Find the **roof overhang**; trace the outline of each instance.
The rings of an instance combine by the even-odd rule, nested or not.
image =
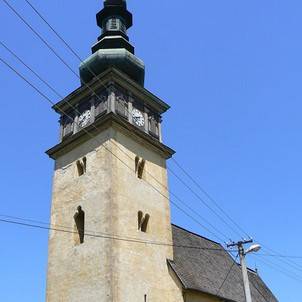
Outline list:
[[[132,93],[134,97],[136,97],[142,101],[152,109],[161,114],[167,111],[171,107],[146,89],[134,81],[128,76],[126,74],[115,68],[111,67],[101,74],[93,79],[88,83],[84,84],[52,107],[56,112],[60,114],[67,111],[75,105],[87,97],[91,97],[95,93],[102,89],[107,89],[109,85],[114,84],[114,83],[120,86],[124,89]]]
[[[173,272],[176,277],[179,281],[182,286],[183,291],[184,295],[186,293],[198,293],[210,296],[221,299],[226,302],[235,302],[237,301],[229,300],[228,300],[224,297],[217,295],[219,296],[215,296],[211,293],[188,287],[186,285],[184,281],[174,268],[174,264],[173,260],[171,260],[167,259],[167,263],[169,267]]]

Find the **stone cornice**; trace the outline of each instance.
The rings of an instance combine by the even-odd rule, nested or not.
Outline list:
[[[115,83],[130,92],[135,96],[140,99],[148,105],[157,112],[161,114],[168,110],[171,107],[146,89],[138,84],[121,71],[114,68],[110,68],[101,74],[86,85],[84,85],[77,89],[55,105],[54,104],[53,108],[57,113],[62,114],[62,112],[68,111],[71,107],[75,105],[84,99],[92,96],[94,91],[96,93],[102,89],[106,89],[110,84]]]
[[[162,156],[166,159],[171,158],[175,152],[175,151],[170,148],[139,129],[135,126],[131,124],[127,121],[115,114],[111,112],[97,120],[91,125],[85,128],[73,135],[63,140],[63,141],[47,151],[46,150],[46,154],[51,158],[55,160],[61,156],[69,152],[79,145],[91,139],[101,132],[110,127],[118,128],[122,131],[127,135],[132,137],[141,143],[146,144],[157,152],[161,153]]]

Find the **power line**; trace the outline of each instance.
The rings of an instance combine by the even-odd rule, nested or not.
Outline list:
[[[40,39],[44,43],[60,60],[63,64],[79,78],[80,78],[77,73],[73,71],[71,67],[67,64],[65,60],[60,57],[54,49],[50,45],[31,25],[5,0],[2,1],[24,22]],[[176,164],[194,183],[219,209],[234,225],[248,236],[250,236],[222,209],[219,205],[209,194],[209,193],[204,190],[190,175],[173,157],[172,159]],[[48,26],[73,54],[82,62],[82,59],[73,49],[62,37],[50,24],[34,6],[27,0],[25,0],[27,3],[36,13]],[[213,213],[221,219],[225,224],[225,220],[211,208],[209,207]],[[93,75],[97,77],[98,80],[101,80],[92,72],[94,71],[89,70]],[[186,187],[190,189],[192,193],[193,191],[186,183]],[[118,148],[128,156],[128,155],[115,144]],[[40,79],[52,90],[41,78]],[[91,89],[86,83],[85,85],[91,90]],[[193,209],[189,207],[190,211],[194,211]],[[227,224],[233,231],[235,230]],[[181,209],[177,206],[176,206],[179,210]],[[224,237],[228,237],[225,234]],[[169,171],[172,172],[171,168]],[[185,183],[182,179],[183,184]],[[107,86],[103,85],[105,88]],[[94,95],[96,93],[93,91]],[[178,177],[179,181],[181,179]],[[196,196],[196,193],[193,194]],[[199,195],[199,199],[201,198]],[[175,173],[172,174],[176,175]],[[171,192],[170,193],[172,196]]]
[[[28,223],[30,223],[48,226],[56,228],[60,228],[70,230],[74,230],[74,228],[56,224],[57,225],[54,225],[50,223],[37,220],[30,219],[26,218],[16,217],[18,216],[6,215],[0,214],[0,217],[7,219],[21,221]],[[89,230],[86,228],[85,227],[86,232],[91,233],[98,233],[96,234],[119,237],[121,236],[114,234],[110,234],[102,232],[97,232],[90,230]],[[124,236],[124,238],[137,240],[137,238],[135,238],[128,236]]]
[[[26,20],[22,17],[22,15],[17,12],[6,0],[2,0],[15,14],[16,16],[20,18],[23,23],[52,51],[60,60],[74,75],[80,79],[78,75],[72,68],[54,49]],[[46,19],[42,15],[29,1],[25,0],[27,3],[35,12],[47,25],[55,34],[81,62],[83,62],[81,58],[66,41],[62,37]],[[210,208],[213,213],[229,227],[234,231],[234,229],[228,224],[227,224],[225,220],[210,207],[208,205],[200,196],[198,196],[199,200],[203,202],[203,204]],[[228,239],[228,235],[227,237],[208,221],[207,222],[208,224],[219,233],[224,236],[227,240]],[[90,87],[90,86],[85,83],[83,84],[98,97],[95,93]],[[88,70],[99,80],[100,80],[96,74],[90,69]],[[188,207],[190,210],[196,214],[195,211]],[[203,220],[207,220],[204,217]],[[197,196],[196,192],[195,195]],[[192,188],[191,191],[193,191]]]
[[[193,177],[173,158],[172,159],[175,163],[190,180],[206,195],[225,216],[239,229],[248,236],[249,236],[240,226],[240,225],[235,222],[219,205],[211,195],[204,189],[203,189],[199,183],[195,181]],[[82,62],[84,61],[79,55],[66,41],[54,28],[38,10],[27,0],[25,0],[26,2],[35,12],[47,25],[52,31],[77,58]],[[180,181],[206,206],[218,217],[235,232],[238,234],[230,225],[226,223],[226,221],[209,206],[199,195],[178,176],[172,170],[168,168],[169,171]],[[7,3],[7,1],[3,0],[13,11],[43,42],[49,48],[56,54],[58,58],[62,60],[55,51],[44,38],[35,31],[34,29],[14,8]],[[55,90],[47,84],[44,80],[35,73],[36,76],[53,91]],[[203,218],[202,219],[204,220],[221,234],[216,228]],[[91,73],[99,79],[94,73],[93,71],[89,70]],[[193,209],[189,207],[190,211],[194,211]],[[79,77],[76,73],[72,70],[75,75]],[[119,148],[123,152],[128,156],[129,155]],[[169,193],[173,196],[172,192]],[[69,65],[69,69],[73,69],[70,67]],[[104,85],[105,89],[107,87]],[[156,180],[158,179],[152,177]],[[30,71],[34,72],[33,70]],[[164,186],[168,190],[168,189]]]
[[[260,260],[258,256],[257,261],[261,262],[267,266],[290,278],[298,282],[302,283],[302,276],[299,275],[293,272],[283,268],[277,265],[266,259],[264,260],[263,258],[261,259]],[[254,254],[253,256],[255,256]]]
[[[5,0],[2,0],[7,6],[23,23],[40,39],[51,51],[70,71],[78,77],[78,74],[74,72],[74,71],[70,66],[55,50],[42,36],[42,35],[37,32],[34,28],[34,27],[30,25],[14,7]]]
[[[10,4],[5,0],[2,0],[13,13],[30,29],[42,42],[61,62],[62,63],[67,67],[69,71],[73,73],[79,80],[81,80],[80,76],[73,69],[58,53],[48,42],[46,39],[44,39],[42,35],[36,30],[35,30],[33,26],[29,24],[21,14]],[[83,83],[84,86],[89,89],[89,91],[93,93],[98,99],[100,99],[98,95],[95,92],[87,83]],[[105,87],[103,88],[106,88],[105,84],[100,83]]]
[[[256,255],[270,257],[277,258],[281,258],[296,259],[302,259],[302,256],[298,256],[286,255],[274,254],[262,253],[258,253],[254,255]]]
[[[54,49],[33,27],[22,17],[22,15],[17,12],[6,0],[2,0],[15,14],[16,16],[20,18],[23,23],[45,44],[55,55],[76,77],[80,79],[80,78],[76,72],[70,66]],[[209,222],[206,222],[214,229],[224,237],[228,240],[228,236],[225,235]],[[90,87],[90,86],[85,83],[84,85],[95,95],[99,98],[99,97]],[[190,209],[193,213],[197,215],[197,214],[194,210],[185,203],[184,202],[184,206]],[[172,204],[180,210],[182,209],[175,203]],[[213,235],[213,233],[211,230],[210,232],[208,228],[202,227],[204,228]],[[221,242],[225,241],[215,235],[215,237],[219,239]],[[71,117],[64,112],[65,111],[60,110],[61,112],[67,116]],[[40,95],[45,96],[40,90]],[[201,224],[195,219],[194,221],[199,224]],[[12,70],[14,69],[10,67],[8,67]],[[9,66],[6,62],[5,65]],[[20,73],[16,73],[19,75],[20,77]],[[21,78],[25,79],[24,78],[23,75]],[[25,82],[29,83],[29,80]],[[51,104],[55,105],[55,102]],[[30,86],[33,87],[32,83]],[[37,91],[38,91],[36,87],[35,89]],[[47,97],[47,98],[49,102],[49,98]],[[202,217],[198,214],[200,218]],[[192,220],[192,216],[190,216],[191,218]],[[205,218],[202,219],[206,220]],[[106,88],[104,85],[103,86]],[[156,189],[154,186],[153,187]]]
[[[255,286],[257,285],[252,281],[254,280],[249,280],[249,281],[252,285],[254,289],[255,287],[255,289],[263,298],[265,302],[268,302],[266,298],[258,287],[259,286]]]
[[[35,88],[28,82],[26,82],[30,85],[31,85],[32,88]],[[5,0],[2,1],[7,2]],[[27,0],[24,1],[29,2]],[[1,60],[2,62],[4,61],[2,60]],[[36,89],[36,91],[37,91],[37,90]],[[215,213],[215,212],[214,211],[214,213]],[[224,212],[224,214],[225,214],[225,213]]]
[[[210,207],[208,206],[206,202],[204,202],[198,194],[193,190],[179,177],[171,170],[169,170],[172,174],[186,186],[196,197],[202,201],[204,205],[205,205],[218,217],[225,223],[225,220]],[[201,190],[212,202],[213,200],[215,204],[224,215],[226,215],[231,222],[235,225],[243,232],[248,236],[249,236],[233,219],[229,216],[209,194],[200,186]],[[58,35],[57,35],[68,48],[76,55],[77,55],[64,39],[63,39]],[[283,258],[289,258],[291,257],[290,256],[267,255],[265,256],[267,256]],[[45,19],[44,20],[52,29],[55,34],[56,32]],[[30,1],[24,0],[32,7],[35,11],[35,8],[28,2]],[[240,234],[236,231],[226,223],[232,230],[238,234]],[[290,258],[295,258],[297,259],[301,257],[292,257]],[[37,15],[38,14],[40,12],[36,11]],[[199,184],[198,183],[194,181],[195,184]],[[79,56],[78,59],[82,60]],[[173,157],[172,160],[176,161]],[[39,16],[43,18],[41,15]],[[43,83],[47,85],[45,82]],[[187,176],[190,174],[186,174]],[[6,2],[5,0],[2,1]]]
[[[46,19],[42,14],[29,0],[24,0],[40,18],[50,29],[56,36],[72,53],[79,61],[83,63],[83,59],[81,57],[58,32]],[[241,237],[241,233],[240,235],[232,226],[227,223],[225,219],[209,206],[209,204],[189,186],[180,178],[173,171],[173,170],[168,167],[167,169],[185,185],[203,204],[208,208],[226,225],[235,233]],[[250,237],[247,233],[243,231],[243,230],[215,201],[215,200],[208,195],[204,189],[202,189],[200,185],[198,185],[204,194],[205,193],[207,194],[206,195],[217,206],[223,214],[227,216],[228,219],[249,237]],[[186,171],[179,165],[175,159],[173,159],[176,164],[181,168],[184,173],[192,179]],[[91,73],[99,80],[100,80],[98,76],[88,67],[90,73]],[[196,185],[195,181],[194,182]]]
[[[179,210],[182,212],[196,223],[206,230],[219,240],[219,241],[223,242],[223,239],[218,236],[208,228],[206,227],[191,215],[188,213],[175,202],[173,201],[167,196],[149,182],[146,181],[152,188],[169,201]],[[12,71],[15,73],[23,80],[29,85],[39,94],[44,98],[50,103],[53,105],[56,104],[28,80],[20,73],[3,59],[0,56],[0,61],[4,64]],[[115,154],[103,144],[100,146],[102,147],[109,152],[116,158],[132,171],[134,170],[126,163],[122,160]],[[195,211],[179,198],[177,197],[178,201],[181,201],[182,203],[185,207],[190,209],[194,214],[199,216],[201,219],[205,219],[200,215],[195,212]],[[82,130],[87,133],[90,137],[95,139],[97,138],[84,128]],[[62,110],[60,110],[60,112],[68,117],[70,117],[67,113]],[[220,232],[226,238],[228,237],[224,235],[224,234]],[[172,195],[176,196],[175,194]],[[171,192],[170,193],[172,196]],[[217,230],[215,227],[214,228]]]
[[[41,220],[32,219],[24,218],[16,216],[0,214],[0,217],[8,219],[23,221],[32,223],[37,224],[44,225],[57,228],[69,229],[73,229],[73,228],[61,225],[54,225],[50,223],[41,221]],[[279,257],[281,256],[277,254],[265,254],[257,253],[253,255],[255,256],[274,257]],[[110,236],[119,237],[121,236],[114,234],[110,234],[102,232],[97,232],[97,235],[98,234]],[[302,258],[302,256],[295,256],[283,255],[280,257],[288,258]],[[223,249],[226,251],[230,253],[237,253],[235,250],[231,249]],[[124,236],[124,238],[131,239],[135,239],[137,238],[126,236]],[[194,246],[185,246],[188,247],[193,248],[200,249],[200,247]],[[96,233],[96,232],[91,230],[87,230],[88,233]],[[212,250],[222,250],[220,249],[209,249]],[[175,246],[179,246],[177,245],[172,245]]]
[[[171,174],[175,176],[190,192],[204,205],[216,216],[225,224],[235,233],[241,237],[241,234],[226,222],[226,220],[213,209],[204,199],[200,197],[201,196],[194,191],[188,184],[171,169],[168,166],[167,170],[171,172]]]
[[[207,251],[212,251],[229,252],[222,248],[210,248],[194,246],[186,245],[178,245],[171,243],[169,243],[154,241],[143,240],[135,238],[124,237],[116,235],[103,233],[99,233],[95,232],[94,234],[87,232],[83,234],[88,237],[93,237],[97,238],[108,239],[133,243],[147,244],[150,245],[162,246],[175,247],[187,249],[193,249]],[[78,232],[73,230],[67,230],[70,229],[66,227],[62,228],[54,226],[46,226],[30,223],[21,222],[17,221],[4,219],[0,219],[0,222],[10,224],[26,227],[59,232],[73,234],[78,234]],[[20,220],[27,221],[31,220],[17,218]],[[2,216],[12,217],[13,216],[1,215]]]
[[[154,241],[149,241],[137,239],[122,238],[124,237],[108,234],[104,234],[100,235],[96,233],[93,234],[86,232],[83,234],[88,237],[99,238],[106,240],[114,240],[131,243],[140,244],[160,246],[176,247],[178,248],[198,250],[204,253],[204,256],[208,259],[210,259],[208,254],[204,252],[219,252],[223,253],[232,252],[222,248],[213,248],[201,247],[185,245],[179,245],[171,243],[158,242]],[[27,223],[10,220],[4,219],[0,219],[0,223],[4,223],[9,224],[25,227],[37,229],[44,230],[59,232],[70,234],[78,234],[78,231],[71,231],[67,229],[61,229],[57,227],[51,226],[52,227],[43,226],[31,223]],[[217,293],[218,294],[223,285],[230,274],[233,267],[236,263],[234,259],[233,263]],[[12,216],[4,215],[0,215],[2,218],[3,216],[10,217],[14,217]],[[17,218],[25,221],[28,219]],[[27,220],[30,221],[37,221],[35,220]]]
[[[172,160],[181,171],[198,187],[201,191],[226,217],[243,233],[249,238],[251,238],[249,234],[230,216],[219,204],[201,185],[188,173],[186,169],[181,166],[175,158],[172,158]]]
[[[235,259],[234,259],[232,264],[225,277],[222,283],[218,289],[216,293],[216,296],[218,296],[221,290],[229,276],[235,264],[237,264],[236,259],[237,261],[238,256],[238,254]]]
[[[77,57],[82,63],[83,59],[80,56],[66,41],[54,28],[46,19],[38,10],[30,1],[26,0],[24,0],[33,10],[44,22],[51,30],[63,43],[72,53],[75,57]]]
[[[221,248],[210,248],[193,246],[183,245],[179,245],[161,242],[151,241],[136,239],[123,238],[123,237],[105,233],[101,235],[89,233],[85,232],[84,236],[90,237],[127,242],[132,243],[161,246],[177,247],[178,248],[191,249],[203,251],[228,252],[232,252]],[[55,226],[50,227],[27,223],[3,219],[0,219],[0,222],[10,224],[26,227],[44,230],[53,231],[72,234],[79,234],[75,231],[71,231],[67,229],[61,229],[58,227],[53,227]],[[235,264],[237,264],[236,260],[239,256],[237,255],[226,275],[222,283],[217,291],[216,295],[218,295],[224,285],[232,270]],[[262,293],[254,283],[250,281],[253,286],[258,292],[266,301],[266,299]],[[37,221],[33,220],[18,218],[16,219],[27,221]],[[12,216],[4,215],[0,215],[2,218],[3,216],[10,217],[14,217]],[[301,280],[294,278],[295,280],[300,282]],[[289,274],[288,276],[292,278]],[[261,262],[265,263],[264,261]]]
[[[63,60],[45,39],[36,31],[34,29],[12,6],[8,4],[6,0],[3,0],[14,13],[33,31],[51,51],[56,54],[56,56],[61,60],[59,61],[64,61],[64,65],[68,66],[78,78],[80,78],[77,74],[77,73],[73,71],[71,67]],[[50,85],[39,75],[22,60],[21,60],[19,56],[18,56],[3,43],[2,42],[2,46],[4,47],[15,57],[32,72],[45,84],[53,91],[55,91],[56,95],[63,98],[54,88]],[[205,218],[196,213],[197,212],[185,203],[183,204],[192,212],[196,215],[197,215],[207,223],[213,229],[221,235],[226,239],[228,239],[228,237],[219,230]],[[68,44],[50,25],[48,22],[47,23],[56,34],[60,39],[64,41],[64,44]],[[177,196],[170,191],[170,194],[174,196],[178,201],[182,202]],[[67,102],[71,107],[79,112],[73,105],[68,102]],[[129,155],[127,154],[115,144],[121,151],[129,157]],[[149,173],[148,174],[159,183],[158,180]],[[81,61],[81,58],[73,51],[73,52]],[[92,92],[99,98],[99,97],[93,90]],[[90,90],[92,90],[87,84],[86,85]],[[214,210],[211,211],[217,215]],[[95,129],[98,129],[95,125],[94,126]],[[73,49],[70,47],[69,45],[69,49]],[[169,190],[164,186],[165,189]],[[106,88],[105,84],[103,86]],[[218,240],[224,241],[220,239]],[[44,17],[43,20],[45,21]],[[35,11],[37,11],[36,8]],[[53,105],[55,105],[54,102]],[[173,172],[172,169],[171,172]],[[161,183],[160,184],[163,186]]]
[[[275,257],[277,258],[279,262],[283,263],[298,271],[302,272],[302,266],[298,264],[294,261],[290,259],[286,259],[286,257]],[[281,254],[261,243],[261,247],[262,245],[265,251],[266,250],[269,252],[267,253],[272,253],[276,255],[277,256],[282,256]]]
[[[202,186],[187,172],[185,168],[184,168],[179,164],[175,158],[172,158],[172,160],[187,177],[210,199],[222,213],[224,213],[227,218],[231,221],[245,234],[249,237],[250,237],[248,233],[243,229],[241,227],[236,221],[232,219],[230,215],[226,212],[223,209],[219,204]],[[279,261],[299,271],[302,271],[302,266],[298,264],[292,260],[290,259],[302,259],[302,256],[295,256],[283,255],[273,250],[261,243],[261,246],[274,253],[263,254],[261,255],[269,257],[278,258]],[[260,255],[258,252],[255,256]]]
[[[63,97],[60,93],[58,93],[56,89],[55,89],[46,81],[35,71],[27,64],[13,51],[5,44],[4,45],[3,41],[0,41],[0,43],[2,46],[4,48],[14,57],[23,65],[29,70],[42,82],[55,94],[60,98],[64,98]]]
[[[53,104],[52,100],[45,95],[42,91],[37,88],[28,80],[20,73],[9,64],[3,59],[0,56],[0,61],[5,65],[11,70],[15,73],[24,81],[30,86],[39,94],[50,103]]]

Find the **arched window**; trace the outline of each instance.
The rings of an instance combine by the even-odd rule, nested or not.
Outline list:
[[[75,226],[75,244],[77,245],[82,244],[84,243],[85,231],[85,212],[83,211],[81,206],[80,205],[77,209],[77,211],[74,216]]]
[[[139,211],[138,214],[138,230],[140,230],[142,232],[146,233],[148,229],[148,224],[150,219],[150,215],[149,214],[145,214],[145,216],[142,211]]]

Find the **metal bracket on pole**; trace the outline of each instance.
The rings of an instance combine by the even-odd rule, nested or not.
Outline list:
[[[246,244],[253,243],[253,240],[251,239],[247,239],[249,240],[244,240],[227,244],[228,249],[229,248],[233,247],[237,247],[240,258],[241,270],[242,268],[243,281],[245,296],[245,298],[246,302],[252,302],[251,294],[248,276],[247,268],[245,260],[246,252],[245,254],[244,245]]]

